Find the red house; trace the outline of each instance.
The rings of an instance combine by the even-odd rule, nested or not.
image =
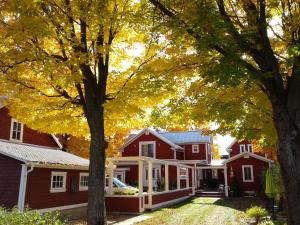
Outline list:
[[[212,148],[213,141],[211,136],[203,135],[202,131],[172,132],[158,132],[147,128],[136,134],[130,135],[125,143],[121,148],[122,158],[139,157],[146,157],[158,160],[165,160],[191,166],[192,170],[187,173],[195,172],[194,180],[195,188],[200,191],[207,190],[223,190],[225,195],[229,196],[230,192],[237,182],[244,193],[252,193],[254,194],[258,192],[262,174],[271,164],[272,160],[253,152],[253,145],[249,142],[243,141],[241,142],[235,141],[227,148],[230,153],[230,157],[226,160],[216,160],[213,155]],[[114,171],[114,175],[125,182],[136,186],[139,178],[138,164],[128,160],[117,163],[117,166]],[[187,174],[186,170],[182,169],[179,170],[179,177],[175,167],[170,167],[168,173],[168,190],[178,189],[178,179],[181,186],[185,186],[188,181],[191,188],[191,179],[186,180]],[[165,166],[161,164],[153,164],[152,169],[153,190],[158,189],[162,181],[165,185]],[[143,190],[149,189],[149,167],[143,164]]]
[[[7,208],[11,208],[16,206],[22,211],[26,205],[30,208],[37,209],[42,212],[48,211],[70,209],[85,206],[87,205],[87,195],[88,169],[89,161],[87,160],[63,151],[61,145],[55,136],[37,132],[29,128],[15,119],[10,117],[7,109],[3,106],[0,110],[0,206]]]

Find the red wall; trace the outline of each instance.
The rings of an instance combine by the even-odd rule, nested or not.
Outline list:
[[[25,125],[24,124],[23,131],[23,143],[31,144],[49,147],[53,147],[58,148],[58,146],[50,134],[40,133],[29,128]],[[11,119],[11,117],[9,114],[8,110],[5,108],[1,108],[0,111],[0,139],[10,140]]]
[[[240,144],[245,144],[246,149],[247,151],[247,145],[252,143],[248,142],[250,141],[236,141],[234,145],[231,147],[232,151],[230,153],[230,157],[232,157],[238,154],[240,154]]]
[[[28,174],[27,183],[25,205],[28,204],[30,208],[38,209],[56,207],[75,204],[87,203],[88,199],[88,191],[80,191],[73,193],[71,191],[71,181],[73,180],[79,186],[79,173],[87,171],[66,170],[41,168],[34,168],[34,170]],[[50,193],[51,177],[51,171],[67,172],[66,188],[65,192],[54,193]]]
[[[206,160],[206,150],[205,143],[201,144],[197,144],[199,145],[199,153],[192,153],[192,144],[188,144],[184,145],[185,153],[185,160]]]
[[[181,190],[163,194],[153,195],[152,198],[152,204],[156,204],[172,200],[187,196],[189,196],[190,190],[188,189],[186,190]]]
[[[232,186],[233,181],[236,180],[241,184],[245,192],[246,191],[255,191],[255,192],[259,190],[260,181],[262,172],[266,170],[269,166],[267,162],[249,156],[249,158],[247,158],[241,157],[231,162],[227,163],[227,167],[228,179],[229,186]],[[253,165],[253,169],[254,181],[252,182],[243,182],[242,165]],[[230,177],[230,175],[231,167],[232,167],[234,175],[234,177]]]
[[[0,154],[0,206],[2,206],[6,208],[11,208],[17,205],[18,201],[19,189],[20,180],[21,168],[21,162]]]
[[[122,155],[123,157],[128,156],[139,156],[139,142],[142,141],[155,141],[156,143],[156,158],[159,159],[174,159],[174,152],[171,148],[171,146],[155,136],[150,133],[149,135],[143,134],[138,138],[126,147],[122,153]]]
[[[125,197],[105,197],[106,209],[107,211],[112,212],[120,212],[135,213],[139,213],[139,204],[140,198],[138,197],[133,197],[127,196],[129,197],[123,196]]]

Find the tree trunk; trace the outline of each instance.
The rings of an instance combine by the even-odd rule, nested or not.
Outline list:
[[[296,120],[296,118],[291,116],[289,108],[294,109],[296,106],[289,106],[282,101],[278,101],[278,99],[270,97],[273,108],[273,118],[277,132],[279,145],[278,157],[282,172],[283,179],[288,206],[288,215],[289,225],[300,225],[300,159],[300,135]],[[297,98],[297,95],[293,96]]]
[[[88,113],[88,121],[90,129],[91,138],[90,149],[90,155],[89,178],[88,203],[88,225],[105,225],[107,222],[106,218],[105,199],[105,155],[106,143],[104,133],[104,112],[103,106],[94,105],[93,110]]]

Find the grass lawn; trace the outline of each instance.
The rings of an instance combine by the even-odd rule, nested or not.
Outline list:
[[[164,224],[173,225],[238,225],[244,224],[242,222],[245,217],[245,210],[250,207],[255,205],[259,205],[263,206],[265,204],[262,200],[255,198],[230,198],[226,199],[208,198],[194,198],[187,201],[181,203],[177,205],[165,208],[149,213],[144,213],[147,215],[152,216],[152,218],[141,222],[136,224],[143,225],[160,225]]]

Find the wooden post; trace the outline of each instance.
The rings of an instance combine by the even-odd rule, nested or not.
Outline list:
[[[189,168],[186,168],[187,172],[186,181],[186,188],[189,188]]]
[[[165,191],[169,191],[169,167],[166,163],[165,166]]]
[[[195,170],[193,167],[192,172],[192,194],[195,195]]]
[[[228,197],[228,187],[227,172],[227,165],[225,165],[224,172],[225,187],[225,196]]]
[[[149,206],[152,206],[152,201],[153,185],[153,163],[152,161],[148,161],[148,202]]]
[[[180,189],[180,168],[177,164],[177,189]]]
[[[143,193],[143,160],[140,159],[138,162],[138,181],[139,193],[140,197]]]
[[[113,168],[114,166],[112,161],[110,161],[108,167],[108,194],[111,195],[113,194],[113,176],[114,168]]]

